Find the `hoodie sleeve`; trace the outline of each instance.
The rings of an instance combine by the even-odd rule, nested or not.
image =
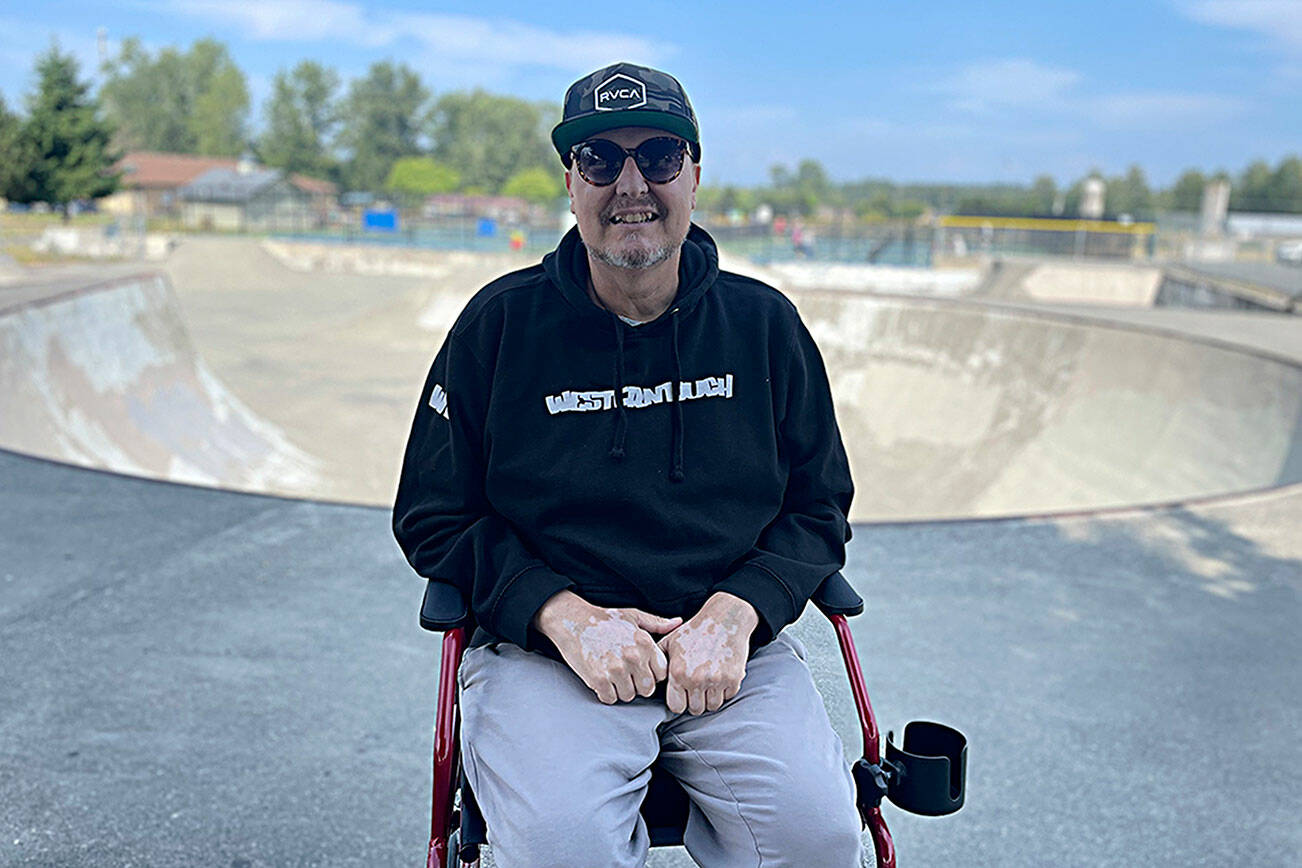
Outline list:
[[[848,462],[837,425],[825,368],[819,350],[803,324],[798,321],[786,365],[786,377],[776,375],[780,449],[788,467],[788,480],[780,513],[762,532],[755,547],[738,562],[736,569],[714,588],[743,598],[756,609],[760,621],[752,641],[755,646],[768,642],[798,617],[821,582],[845,564],[845,544],[852,536],[847,518],[853,492]]]
[[[425,384],[406,449],[393,514],[393,530],[398,543],[415,571],[425,578],[459,586],[480,625],[494,635],[531,651],[543,640],[529,627],[539,607],[556,592],[574,586],[531,552],[508,521],[493,510],[484,493],[485,422],[494,378],[453,330],[438,353]]]

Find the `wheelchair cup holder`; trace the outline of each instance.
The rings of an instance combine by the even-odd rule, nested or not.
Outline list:
[[[953,728],[935,722],[913,721],[905,726],[903,744],[900,748],[893,743],[894,733],[888,732],[886,749],[887,781],[887,798],[897,806],[911,813],[930,816],[939,816],[953,813],[963,807],[965,792],[967,741],[964,735]]]

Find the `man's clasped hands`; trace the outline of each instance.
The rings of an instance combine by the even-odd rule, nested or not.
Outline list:
[[[750,636],[759,621],[753,607],[737,596],[722,592],[713,594],[691,619],[663,618],[635,608],[608,608],[592,605],[571,591],[561,591],[549,599],[535,616],[534,626],[552,641],[566,663],[605,705],[653,695],[658,683],[667,680],[666,703],[671,712],[699,714],[715,711],[737,694],[745,674]]]

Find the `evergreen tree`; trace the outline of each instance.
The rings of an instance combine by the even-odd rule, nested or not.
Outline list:
[[[77,81],[77,61],[54,46],[37,60],[37,91],[29,97],[29,116],[21,134],[31,150],[30,185],[19,201],[44,201],[61,210],[67,220],[69,203],[77,200],[99,198],[117,189],[118,176],[111,171],[118,157],[110,148],[112,128],[101,118],[99,102],[90,96],[89,84]]]
[[[22,202],[30,201],[30,176],[33,159],[29,140],[23,134],[23,120],[10,111],[0,94],[0,198]]]

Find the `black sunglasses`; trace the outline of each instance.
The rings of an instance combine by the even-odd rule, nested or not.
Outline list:
[[[648,138],[634,148],[625,148],[607,139],[592,139],[575,145],[569,153],[571,161],[583,179],[594,186],[607,186],[615,182],[621,174],[626,159],[630,155],[648,183],[664,184],[675,180],[681,172],[688,145],[683,139],[667,136]]]

